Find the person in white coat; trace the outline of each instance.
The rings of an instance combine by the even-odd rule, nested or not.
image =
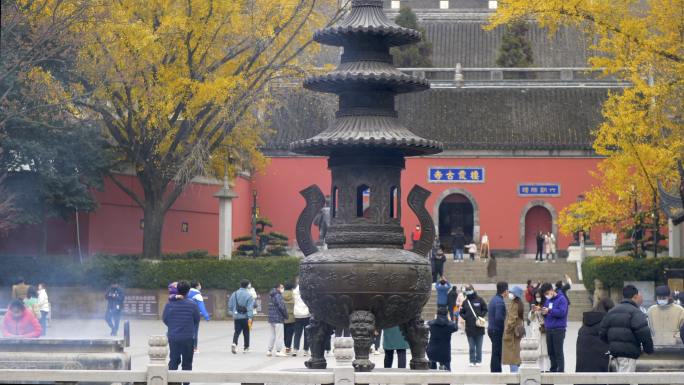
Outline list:
[[[46,323],[47,315],[49,312],[49,307],[48,296],[46,291],[46,287],[44,283],[40,283],[38,287],[38,303],[42,317],[39,321],[41,325],[42,329],[42,335],[45,336],[46,334]]]
[[[461,291],[458,296],[456,301],[456,305],[460,309],[465,301],[466,299],[466,285],[462,285],[461,287]],[[459,325],[459,329],[461,330],[461,334],[465,334],[465,319],[463,318],[459,315],[458,319]]]
[[[294,341],[292,353],[292,356],[297,356],[299,351],[302,334],[304,334],[303,356],[309,356],[309,340],[306,328],[309,324],[311,315],[307,306],[301,298],[298,276],[295,281],[297,285],[293,292],[294,302],[295,300],[294,309],[295,322],[294,329]]]
[[[544,318],[540,310],[535,312],[531,310],[528,315],[528,319],[532,322],[533,338],[537,338],[539,342],[539,357],[538,364],[542,372],[546,372],[550,370],[550,360],[546,340],[546,335],[544,325]],[[544,307],[545,302],[545,298],[538,289],[535,293],[535,303],[540,309]]]

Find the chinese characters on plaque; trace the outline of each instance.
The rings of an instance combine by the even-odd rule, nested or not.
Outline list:
[[[428,183],[485,183],[485,167],[466,166],[464,167],[434,166],[430,166],[428,169]]]
[[[143,293],[141,294],[126,294],[124,301],[122,315],[147,316],[158,316],[158,303],[156,294],[150,293]]]
[[[561,197],[561,184],[537,183],[519,183],[517,186],[517,197]]]

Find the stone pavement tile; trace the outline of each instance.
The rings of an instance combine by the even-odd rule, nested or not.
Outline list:
[[[232,321],[202,321],[199,331],[199,347],[202,353],[194,356],[193,368],[197,370],[216,371],[270,371],[304,369],[304,362],[309,358],[304,356],[281,358],[267,357],[266,352],[269,339],[269,329],[266,321],[258,321],[254,323],[251,338],[251,354],[242,354],[243,340],[241,336],[237,354],[231,354],[231,347],[234,327]],[[131,347],[125,350],[131,355],[133,370],[145,370],[149,361],[147,352],[149,335],[158,335],[166,333],[166,328],[161,321],[131,320]],[[109,329],[104,320],[73,321],[54,319],[54,327],[48,329],[49,336],[57,338],[110,338]],[[452,335],[452,371],[466,373],[488,373],[491,354],[491,343],[485,334],[483,346],[483,362],[481,367],[469,367],[469,353],[466,335],[460,330]],[[570,322],[565,343],[566,372],[575,372],[575,355],[577,334],[580,326],[580,322]],[[371,355],[370,359],[379,368],[383,367],[384,355]],[[330,368],[335,366],[334,357],[327,357]],[[509,368],[504,366],[504,372],[509,373]],[[528,326],[528,335],[533,331]],[[396,369],[397,361],[395,356],[394,366]],[[410,361],[410,351],[406,360]],[[122,336],[121,330],[118,337]]]

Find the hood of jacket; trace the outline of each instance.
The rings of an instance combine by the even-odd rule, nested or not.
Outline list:
[[[436,319],[430,321],[431,324],[438,325],[442,326],[448,324],[450,321],[446,315],[438,315]]]
[[[583,323],[588,326],[593,326],[602,322],[606,315],[606,313],[589,311],[590,312],[585,312],[583,315]]]
[[[289,302],[294,302],[293,291],[291,290],[284,290],[284,291],[282,294],[284,301]]]
[[[270,290],[269,295],[272,297],[280,293],[279,292],[277,289],[274,288]]]

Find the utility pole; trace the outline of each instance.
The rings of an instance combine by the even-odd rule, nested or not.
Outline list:
[[[254,257],[258,257],[258,250],[259,248],[257,242],[257,220],[259,213],[259,208],[257,205],[257,190],[253,190],[253,194],[254,202],[253,206],[252,225],[252,232],[253,254]]]

